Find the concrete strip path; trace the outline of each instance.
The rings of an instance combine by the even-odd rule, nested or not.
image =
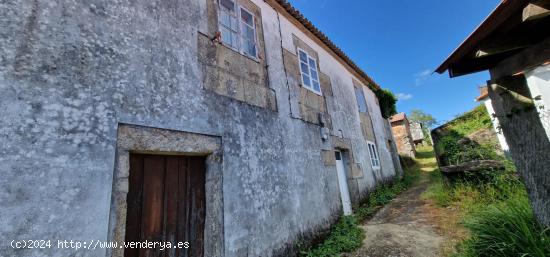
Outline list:
[[[412,187],[397,197],[391,202],[384,207],[372,218],[361,226],[365,231],[366,237],[361,248],[354,253],[342,255],[346,257],[423,257],[440,256],[441,245],[446,239],[437,232],[437,211],[431,204],[421,199],[421,194],[429,187],[429,177],[423,172],[419,181]],[[423,171],[427,171],[434,168],[423,166]]]

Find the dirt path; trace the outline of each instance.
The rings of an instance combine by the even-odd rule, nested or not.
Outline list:
[[[440,232],[440,218],[441,214],[439,208],[434,208],[432,204],[421,199],[421,194],[428,188],[429,184],[428,172],[434,169],[436,164],[432,161],[430,157],[426,156],[424,160],[421,159],[423,173],[417,183],[412,187],[400,195],[378,212],[375,216],[365,223],[362,227],[365,231],[366,237],[361,248],[355,252],[343,256],[350,257],[419,257],[442,256],[440,252],[445,239]]]

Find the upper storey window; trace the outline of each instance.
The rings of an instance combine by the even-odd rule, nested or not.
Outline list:
[[[368,110],[365,98],[364,93],[362,88],[355,87],[355,94],[358,106],[359,112],[361,112],[366,113]]]
[[[318,73],[317,66],[315,59],[311,57],[311,56],[301,49],[298,49],[299,58],[300,62],[300,68],[303,86],[313,91],[318,94],[321,94],[321,92]]]
[[[258,54],[257,48],[256,31],[255,23],[256,19],[252,13],[244,8],[236,4],[235,1],[229,0],[219,0],[220,11],[219,12],[219,25],[222,43],[233,49],[243,54],[256,59]]]

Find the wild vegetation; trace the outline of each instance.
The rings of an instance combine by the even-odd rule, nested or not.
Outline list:
[[[415,122],[419,123],[422,125],[422,129],[424,136],[424,143],[429,145],[430,143],[431,145],[430,132],[430,128],[434,126],[437,122],[435,118],[432,115],[425,112],[419,109],[412,109],[408,115],[409,120]]]
[[[494,142],[483,142],[479,144],[471,144],[465,145],[459,143],[463,138],[480,129],[491,127],[491,120],[484,107],[480,106],[445,125],[446,134],[436,142],[435,147],[441,153],[452,163],[458,163],[470,160],[485,159],[500,160],[506,162],[504,171],[487,170],[474,173],[468,173],[456,180],[447,180],[443,178],[440,172],[432,172],[431,177],[431,185],[424,194],[424,198],[432,200],[438,206],[456,210],[459,214],[460,222],[455,224],[454,231],[461,230],[460,225],[467,229],[468,234],[455,248],[453,253],[447,253],[459,257],[488,256],[550,256],[550,229],[545,229],[537,224],[531,209],[524,184],[516,173],[514,165],[503,156],[495,152]]]
[[[436,152],[440,153],[442,159],[450,165],[454,165],[473,160],[490,159],[502,159],[496,154],[495,150],[497,146],[496,138],[479,143],[464,143],[464,139],[468,136],[477,131],[484,129],[492,129],[492,124],[491,119],[484,106],[480,105],[471,111],[459,116],[450,122],[442,126],[442,130],[444,135],[435,142],[435,148]]]
[[[328,236],[321,244],[300,250],[300,256],[305,257],[327,257],[340,256],[341,253],[351,252],[359,248],[362,244],[362,242],[365,237],[364,232],[359,226],[363,221],[370,217],[379,209],[384,205],[388,203],[399,194],[411,186],[418,178],[420,169],[418,165],[413,165],[405,170],[403,178],[393,183],[385,184],[378,187],[370,193],[368,197],[362,202],[354,207],[354,215],[341,217],[338,223],[333,226]]]
[[[375,90],[375,95],[377,96],[379,103],[382,115],[384,118],[388,118],[397,113],[396,105],[397,101],[397,97],[390,91],[386,89],[381,89]]]

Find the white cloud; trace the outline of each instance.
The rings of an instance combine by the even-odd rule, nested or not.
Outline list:
[[[425,70],[424,70],[415,74],[415,85],[418,86],[422,85],[427,79],[429,79],[432,73],[432,71],[428,69],[427,69]]]
[[[397,96],[398,100],[405,101],[403,100],[408,100],[414,97],[413,96],[412,94],[403,93],[399,93],[395,96]]]

